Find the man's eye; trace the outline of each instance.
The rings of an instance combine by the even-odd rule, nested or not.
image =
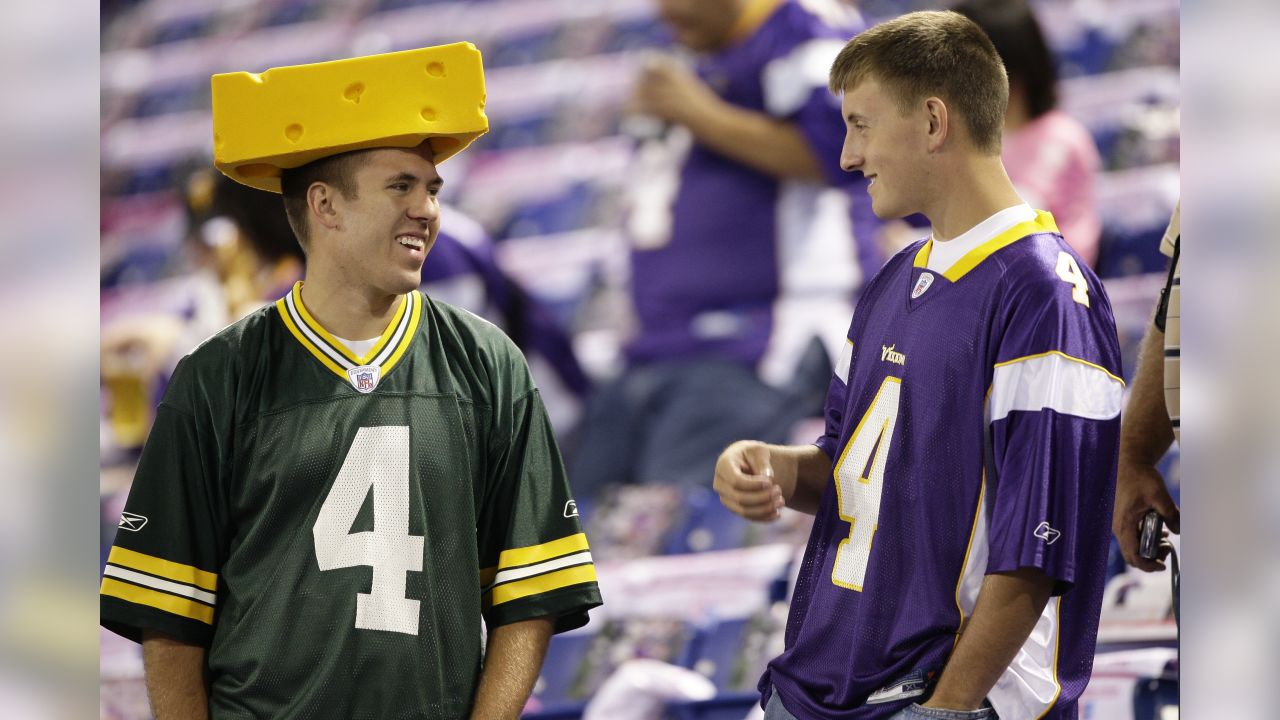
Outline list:
[[[400,191],[407,191],[408,187],[407,183],[397,183],[390,186],[393,189]]]

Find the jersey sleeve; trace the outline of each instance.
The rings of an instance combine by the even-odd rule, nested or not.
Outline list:
[[[815,445],[834,461],[839,451],[839,443],[846,401],[848,376],[852,359],[853,341],[846,338],[832,373],[824,408],[824,434],[815,441]]]
[[[1006,271],[1007,285],[992,342],[996,345],[987,409],[990,437],[987,480],[990,523],[988,573],[1010,571],[1026,567],[1037,568],[1056,580],[1055,595],[1067,592],[1079,572],[1092,573],[1106,557],[1119,444],[1120,410],[1123,386],[1114,318],[1101,284],[1076,256],[1061,249],[1055,271],[1040,265],[1033,272],[1015,267]]]
[[[500,441],[493,458],[494,482],[481,510],[477,531],[481,564],[482,610],[489,628],[537,617],[555,616],[555,632],[562,632],[587,624],[587,610],[602,603],[592,558],[547,414],[537,389],[530,389],[512,404],[509,425],[495,429]]]
[[[833,185],[845,185],[852,176],[840,169],[839,162],[845,131],[838,98],[827,89],[828,73],[832,62],[843,46],[845,41],[835,38],[814,38],[799,44],[788,53],[765,64],[761,77],[766,111],[772,116],[791,122],[807,141],[828,182]]]
[[[192,383],[188,358],[176,369],[142,452],[126,504],[102,576],[100,591],[100,622],[105,628],[138,642],[143,630],[154,630],[191,644],[209,645],[219,601],[219,572],[222,558],[215,487],[220,462],[208,411],[194,412],[188,398]]]

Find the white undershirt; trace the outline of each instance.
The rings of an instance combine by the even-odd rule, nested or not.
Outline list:
[[[941,241],[934,236],[926,269],[940,274],[945,272],[972,250],[985,243],[1018,224],[1034,220],[1037,213],[1025,202],[997,212],[959,236],[947,241]]]
[[[354,341],[335,336],[333,338],[341,343],[356,357],[364,357],[373,347],[381,336],[365,340]]]

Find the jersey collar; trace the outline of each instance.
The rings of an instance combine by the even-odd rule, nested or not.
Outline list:
[[[1049,212],[1037,210],[1035,219],[1015,225],[986,242],[978,246],[962,257],[942,275],[951,282],[955,282],[979,265],[982,261],[999,250],[1027,236],[1046,232],[1059,233],[1055,220]],[[914,267],[926,269],[934,240],[931,238],[917,251],[914,262]]]
[[[388,326],[368,353],[358,357],[320,325],[307,311],[302,301],[301,290],[303,283],[299,280],[290,292],[276,302],[277,311],[286,327],[299,343],[327,368],[365,393],[373,389],[360,384],[357,371],[367,369],[372,371],[373,386],[401,360],[415,336],[421,319],[422,297],[417,290],[407,293]]]

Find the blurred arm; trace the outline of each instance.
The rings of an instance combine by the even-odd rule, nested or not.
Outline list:
[[[824,176],[812,149],[798,128],[788,122],[725,102],[688,69],[670,59],[653,63],[642,72],[632,102],[636,110],[687,127],[700,144],[753,169],[778,178],[824,182]]]

